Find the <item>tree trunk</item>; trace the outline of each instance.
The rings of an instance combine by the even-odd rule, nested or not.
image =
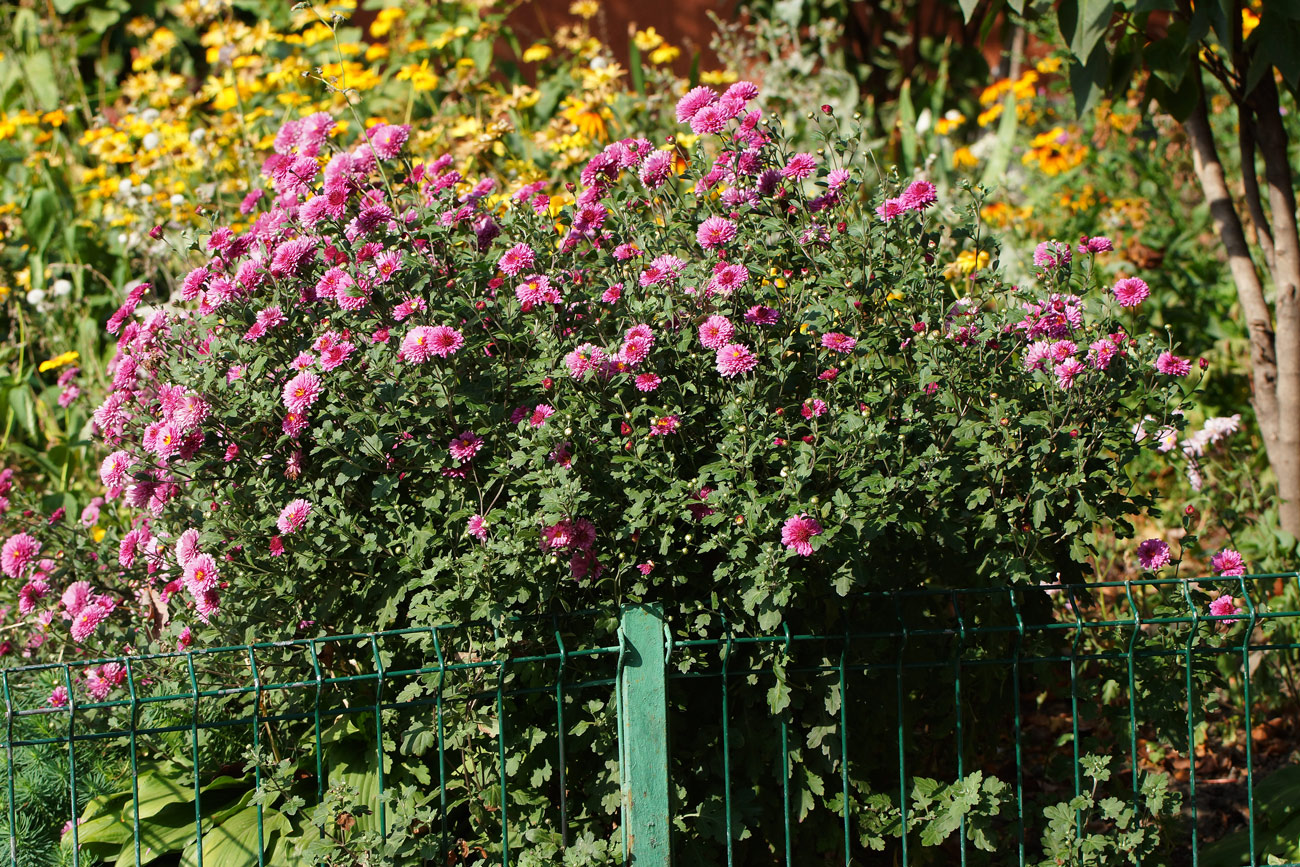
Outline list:
[[[1300,238],[1296,231],[1294,195],[1290,188],[1288,167],[1285,191],[1280,171],[1269,163],[1276,162],[1276,131],[1260,128],[1260,152],[1272,152],[1274,157],[1265,156],[1266,176],[1273,219],[1272,236],[1276,274],[1290,282],[1291,302],[1285,309],[1281,304],[1283,282],[1279,284],[1279,327],[1289,345],[1282,347],[1274,330],[1273,319],[1241,222],[1230,193],[1210,127],[1203,87],[1196,106],[1184,125],[1193,151],[1194,167],[1224,249],[1237,292],[1251,346],[1253,404],[1270,465],[1277,476],[1280,497],[1279,520],[1284,531],[1300,537],[1300,314],[1295,294],[1300,284]],[[1285,137],[1283,132],[1282,161],[1285,167]],[[1285,310],[1288,318],[1284,325],[1280,319]],[[1285,237],[1277,237],[1281,226]]]

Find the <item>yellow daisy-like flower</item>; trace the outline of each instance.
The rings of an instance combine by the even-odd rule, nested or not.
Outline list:
[[[370,28],[371,35],[376,38],[382,38],[388,34],[394,23],[402,19],[405,15],[404,9],[395,7],[380,10]]]
[[[1062,60],[1058,57],[1047,57],[1037,63],[1035,68],[1039,73],[1044,75],[1058,72],[1062,65]]]
[[[680,49],[674,46],[667,45],[663,45],[651,52],[650,57],[651,62],[657,65],[664,65],[675,61],[681,54]]]
[[[711,85],[728,85],[734,83],[739,80],[739,75],[734,71],[727,69],[723,70],[711,70],[705,71],[700,74],[700,80],[702,84]]]
[[[664,38],[656,32],[655,27],[650,27],[645,30],[636,31],[633,37],[633,42],[640,51],[645,52],[653,51],[664,43]]]
[[[552,49],[547,45],[540,43],[534,43],[525,50],[522,56],[522,60],[526,63],[534,63],[543,61],[549,58],[552,54]]]
[[[978,160],[969,147],[962,147],[953,152],[952,160],[953,168],[957,169],[972,168],[978,165]]]
[[[954,110],[950,110],[942,117],[937,120],[935,124],[935,130],[938,135],[945,136],[965,123],[967,119],[961,112]]]
[[[61,109],[57,109],[46,113],[41,117],[42,122],[47,125],[54,127],[61,127],[67,120],[67,114]]]
[[[570,14],[589,20],[597,15],[599,11],[599,3],[594,0],[576,0],[569,7]]]
[[[580,133],[589,139],[603,142],[607,140],[608,134],[605,120],[612,117],[611,111],[601,105],[590,105],[572,96],[565,99],[563,104],[565,108],[561,113],[562,117],[574,125]]]
[[[68,351],[43,362],[39,365],[38,370],[43,373],[48,371],[57,369],[71,363],[75,363],[79,358],[79,353],[76,351]]]
[[[988,266],[991,259],[990,254],[986,251],[977,252],[969,250],[963,250],[958,255],[956,259],[946,267],[943,272],[946,279],[952,280],[969,275]]]
[[[1078,166],[1087,155],[1087,148],[1077,142],[1072,134],[1061,127],[1057,127],[1038,135],[1031,141],[1031,149],[1023,155],[1022,162],[1026,165],[1036,165],[1047,175],[1054,176]]]
[[[409,64],[401,68],[397,74],[397,79],[410,81],[414,90],[418,92],[432,91],[437,88],[440,80],[430,67],[428,58],[417,64]]]

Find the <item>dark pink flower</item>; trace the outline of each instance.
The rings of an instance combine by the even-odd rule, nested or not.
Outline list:
[[[1147,539],[1138,546],[1137,553],[1140,565],[1144,570],[1155,571],[1167,565],[1172,561],[1169,547],[1164,541],[1157,539]]]
[[[1224,548],[1212,557],[1211,565],[1217,575],[1237,577],[1245,575],[1245,561],[1237,550]]]
[[[1113,287],[1112,292],[1122,307],[1129,308],[1137,307],[1149,296],[1150,292],[1148,285],[1141,278],[1130,277],[1120,279]]]
[[[810,556],[813,552],[810,539],[821,534],[823,529],[819,522],[805,513],[789,518],[782,527],[781,536],[782,542],[786,547],[795,550],[800,556]]]
[[[277,527],[283,535],[289,535],[301,528],[312,511],[312,506],[307,500],[299,498],[292,501],[283,508],[277,520]]]

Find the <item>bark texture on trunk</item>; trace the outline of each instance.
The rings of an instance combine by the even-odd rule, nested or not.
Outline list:
[[[1204,90],[1184,126],[1192,147],[1194,168],[1224,249],[1237,292],[1251,347],[1253,403],[1270,464],[1278,478],[1280,526],[1294,536],[1300,536],[1300,236],[1295,215],[1295,200],[1290,168],[1286,161],[1286,137],[1277,112],[1276,88],[1271,91],[1271,117],[1268,92],[1261,94],[1257,144],[1264,162],[1271,221],[1256,228],[1268,235],[1270,275],[1277,288],[1276,324],[1253,260],[1241,220],[1232,199],[1208,119]],[[1242,124],[1251,124],[1250,107],[1240,106]],[[1257,224],[1263,221],[1262,209],[1250,208]]]

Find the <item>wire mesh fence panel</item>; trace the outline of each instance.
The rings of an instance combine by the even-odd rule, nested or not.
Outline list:
[[[1300,862],[1299,579],[1279,576],[882,593],[840,600],[805,625],[794,616],[770,632],[722,611],[677,612],[664,621],[655,609],[597,612],[11,668],[0,673],[5,709],[0,821],[12,864],[588,864],[695,865],[1132,863],[1224,867]]]

